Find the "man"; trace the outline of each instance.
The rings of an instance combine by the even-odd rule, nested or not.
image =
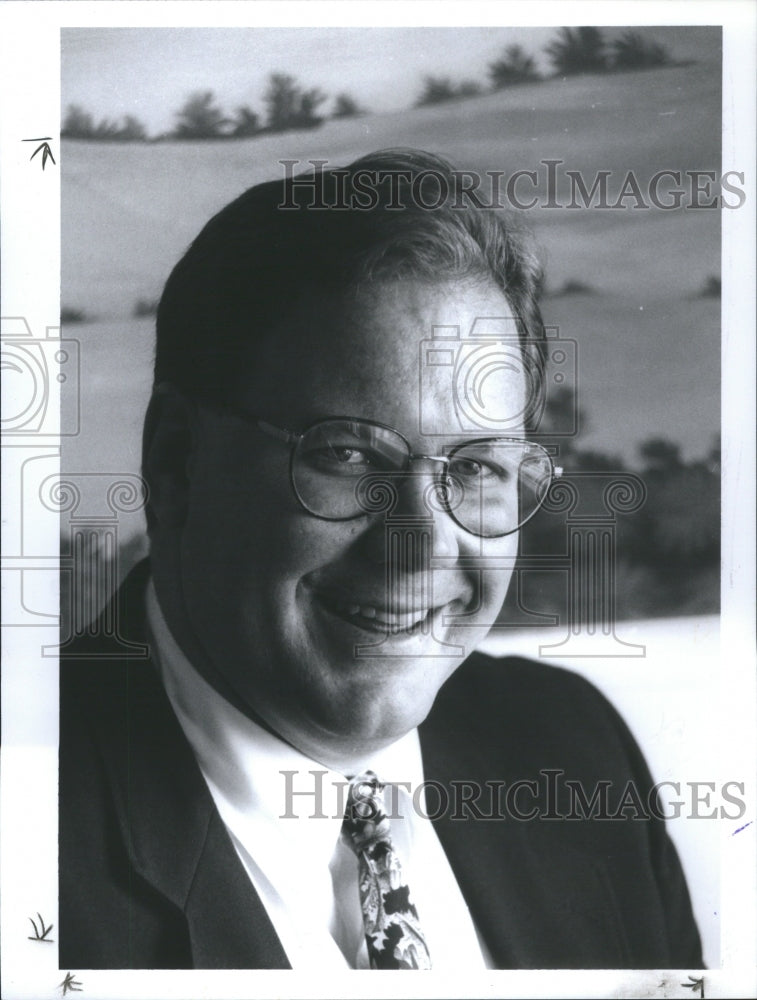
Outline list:
[[[145,424],[144,457],[151,553],[118,594],[116,614],[124,637],[149,647],[149,659],[105,659],[83,641],[76,659],[64,665],[61,698],[60,954],[63,965],[99,968],[387,968],[700,967],[699,940],[680,866],[660,820],[631,821],[621,807],[624,788],[648,799],[653,782],[622,720],[588,683],[564,671],[518,660],[495,661],[474,652],[504,603],[520,528],[542,502],[554,473],[549,456],[526,436],[539,410],[541,323],[536,298],[538,268],[504,219],[461,198],[450,165],[425,153],[375,153],[344,170],[276,181],[250,189],[210,221],[170,276],[158,311],[155,388]],[[609,787],[614,822],[579,814],[553,778],[563,772],[586,794]],[[464,381],[471,343],[485,377]]]

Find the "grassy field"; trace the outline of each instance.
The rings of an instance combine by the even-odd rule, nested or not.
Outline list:
[[[62,150],[62,304],[85,311],[91,322],[67,326],[64,333],[82,342],[82,431],[64,446],[64,464],[71,470],[135,471],[138,467],[140,423],[150,384],[153,320],[132,317],[137,301],[157,299],[170,268],[210,214],[252,184],[281,174],[280,159],[320,158],[343,164],[368,151],[389,146],[416,146],[447,155],[457,166],[481,170],[540,170],[540,160],[564,160],[562,169],[580,170],[589,183],[599,170],[612,170],[610,188],[616,192],[630,169],[644,187],[656,170],[720,170],[720,86],[717,61],[635,73],[551,80],[439,106],[331,122],[316,130],[241,141],[119,145],[65,141]],[[639,441],[661,435],[680,444],[685,458],[705,454],[719,426],[719,301],[698,296],[707,276],[720,274],[719,212],[712,211],[536,209],[520,214],[534,233],[547,267],[546,320],[578,343],[578,401],[588,416],[582,439],[586,445],[633,461]],[[569,296],[556,293],[568,282],[581,281],[591,293]],[[139,529],[136,517],[125,532]]]

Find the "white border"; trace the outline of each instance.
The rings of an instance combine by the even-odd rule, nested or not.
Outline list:
[[[48,166],[46,173],[28,170],[29,148],[17,140],[28,135],[52,135],[54,152],[59,152],[59,26],[396,25],[722,24],[724,28],[724,127],[723,170],[744,169],[747,201],[741,210],[723,213],[723,423],[724,427],[723,580],[723,677],[720,731],[723,735],[722,776],[755,772],[754,590],[755,544],[754,517],[754,376],[755,192],[754,183],[755,6],[749,2],[565,3],[541,0],[524,3],[393,2],[210,2],[7,2],[0,5],[2,242],[3,315],[25,315],[36,337],[57,321],[59,292],[59,171]],[[2,836],[3,997],[60,997],[57,946],[17,946],[19,921],[40,910],[57,925],[57,663],[39,658],[40,644],[51,641],[49,626],[4,630]],[[269,972],[90,972],[80,972],[85,997],[238,997],[278,995],[310,997],[393,996],[610,996],[693,995],[681,988],[679,972],[498,972],[462,979],[399,975],[390,979],[370,972],[331,977]],[[756,885],[754,825],[737,839],[724,829],[722,969],[706,973],[708,996],[755,995]],[[3,608],[14,595],[13,558],[30,554],[18,524],[20,482],[3,462]],[[57,553],[57,535],[45,517],[33,530],[33,553]],[[56,468],[55,437],[34,441],[51,472]]]

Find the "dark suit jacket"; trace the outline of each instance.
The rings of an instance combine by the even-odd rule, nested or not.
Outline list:
[[[520,659],[494,659],[475,654],[447,681],[420,732],[426,779],[430,811],[439,812],[434,824],[472,915],[498,968],[702,968],[700,945],[680,862],[659,820],[562,818],[571,811],[565,780],[579,781],[588,798],[600,782],[607,782],[611,813],[631,780],[643,801],[652,782],[640,752],[620,717],[591,685],[569,672]],[[102,658],[102,638],[79,641],[75,658],[62,661],[60,761],[60,964],[72,968],[289,968],[274,929],[237,856],[150,659]],[[148,565],[141,564],[118,595],[120,628],[131,640],[144,642],[144,595]],[[520,820],[490,802],[492,792],[524,780],[537,781],[540,818]],[[523,786],[511,806],[525,814],[534,804],[533,787]],[[559,791],[555,799],[545,789],[550,780]],[[477,785],[490,793],[476,798]]]

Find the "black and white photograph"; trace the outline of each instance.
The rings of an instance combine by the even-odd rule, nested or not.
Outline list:
[[[147,3],[6,3],[1,158],[3,234],[3,997],[500,996],[754,996],[757,882],[755,861],[754,174],[755,8],[735,3],[460,5]],[[8,87],[23,67],[29,87],[14,97]]]

